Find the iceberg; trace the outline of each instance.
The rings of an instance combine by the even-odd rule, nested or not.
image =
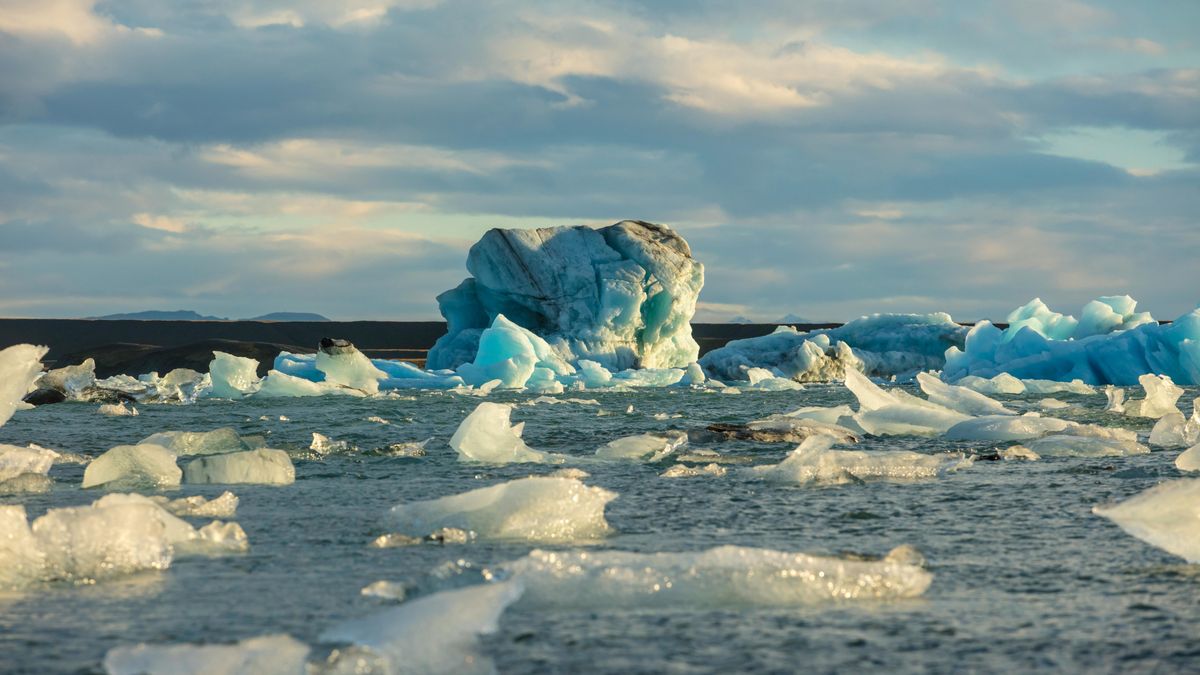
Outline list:
[[[176,455],[197,455],[225,453],[250,449],[233,428],[224,427],[206,432],[176,431],[157,432],[138,443],[162,446]]]
[[[179,517],[197,517],[230,518],[234,516],[239,502],[238,497],[231,492],[226,491],[211,500],[199,495],[195,495],[172,500],[160,495],[150,496],[149,499],[173,515]]]
[[[780,464],[747,468],[750,474],[771,482],[800,485],[809,483],[842,484],[872,480],[909,481],[941,477],[947,473],[971,466],[973,462],[959,453],[946,453],[938,455],[929,455],[908,451],[874,451],[868,452],[831,449],[836,440],[827,436],[813,436],[797,448]]]
[[[607,443],[596,451],[596,458],[606,460],[625,460],[652,463],[662,461],[688,442],[687,433],[676,431],[669,431],[660,433],[646,433],[619,438]]]
[[[116,446],[101,455],[88,464],[85,470],[82,483],[82,488],[102,487],[109,489],[126,489],[144,487],[159,489],[179,486],[182,473],[176,463],[176,456],[168,449],[159,445],[147,444]]]
[[[408,536],[423,536],[441,528],[450,527],[472,532],[481,538],[557,542],[594,539],[606,536],[612,531],[604,517],[605,505],[617,497],[616,493],[600,488],[587,486],[578,480],[568,478],[528,477],[429,501],[421,501],[397,505],[390,510],[387,519],[389,526]]]
[[[625,221],[597,230],[582,226],[520,230],[492,229],[468,253],[467,268],[472,276],[455,288],[438,296],[439,309],[448,322],[448,331],[429,352],[428,367],[435,369],[455,368],[476,359],[483,331],[500,315],[543,338],[563,361],[592,360],[609,369],[684,367],[698,358],[698,345],[692,337],[690,323],[704,278],[703,266],[693,258],[685,240],[668,227],[639,221]]]
[[[69,400],[83,400],[87,390],[95,386],[96,382],[94,358],[87,358],[79,365],[67,366],[50,370],[42,374],[35,384],[37,388],[51,389],[60,392]]]
[[[551,455],[528,447],[521,437],[525,424],[511,425],[510,418],[513,409],[512,405],[483,402],[463,420],[448,443],[458,454],[459,460],[499,464],[522,462],[539,463],[555,461]]]
[[[355,645],[331,655],[330,672],[368,672],[383,675],[400,675],[404,673],[482,675],[495,672],[492,663],[479,652],[478,637],[496,632],[501,613],[520,597],[523,589],[520,583],[511,581],[443,591],[419,598],[365,617],[347,620],[325,630],[319,638],[323,643]]]
[[[838,328],[801,332],[790,326],[780,326],[770,335],[733,341],[704,355],[699,362],[709,376],[728,381],[749,379],[747,374],[751,368],[767,368],[798,382],[842,380],[847,370],[855,370],[874,376],[891,376],[942,368],[946,349],[963,345],[967,330],[957,324],[945,312],[925,315],[907,314],[876,314],[851,321]]]
[[[304,675],[308,672],[307,660],[310,649],[307,645],[287,635],[269,635],[248,639],[231,645],[217,644],[173,644],[159,645],[143,644],[119,647],[109,650],[104,659],[104,667],[109,675],[241,675],[251,673],[258,675]]]
[[[324,374],[324,381],[334,386],[357,390],[369,395],[378,393],[380,381],[388,378],[387,374],[378,368],[348,340],[324,338],[320,341],[319,350],[315,358],[315,367]]]
[[[288,454],[282,450],[262,448],[254,450],[202,456],[188,463],[183,469],[183,480],[189,484],[244,484],[289,485],[295,481],[295,468]]]
[[[209,366],[209,373],[213,387],[208,391],[208,395],[219,398],[238,399],[256,392],[260,386],[261,382],[257,375],[258,363],[255,359],[237,356],[219,351],[213,351],[214,357]]]
[[[41,359],[47,354],[48,348],[24,344],[19,344],[0,350],[0,427],[10,419],[25,395],[31,390],[42,371]]]
[[[698,552],[639,553],[619,551],[555,551],[535,550],[523,558],[500,565],[497,575],[523,584],[525,592],[520,605],[538,608],[585,608],[589,611],[620,609],[786,607],[833,601],[889,600],[920,597],[932,582],[932,574],[923,568],[919,554],[909,547],[899,547],[880,560],[854,560],[739,546],[722,546]]]
[[[1200,563],[1200,509],[1196,509],[1200,501],[1200,479],[1177,479],[1160,484],[1119,503],[1093,507],[1093,513],[1111,520],[1127,533],[1152,545],[1184,559],[1193,564]]]
[[[1124,415],[1132,417],[1143,417],[1157,419],[1177,410],[1176,403],[1185,391],[1174,383],[1169,376],[1159,376],[1148,374],[1139,376],[1138,381],[1145,393],[1145,397],[1141,399],[1129,400],[1124,403]]]
[[[1003,372],[1025,379],[1041,379],[1059,381],[1079,380],[1090,385],[1130,385],[1146,374],[1164,375],[1181,384],[1200,384],[1200,308],[1183,315],[1170,324],[1159,324],[1146,313],[1133,312],[1136,302],[1127,296],[1110,296],[1088,303],[1080,321],[1051,312],[1038,299],[1010,314],[1010,326],[1002,331],[986,320],[975,325],[967,335],[963,349],[954,346],[947,351],[943,378],[948,382],[956,382],[967,376],[990,378]]]

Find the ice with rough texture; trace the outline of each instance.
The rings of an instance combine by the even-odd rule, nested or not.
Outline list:
[[[909,481],[941,477],[947,473],[971,466],[972,461],[959,454],[928,455],[909,451],[873,451],[869,452],[831,449],[836,440],[827,436],[813,436],[797,448],[780,464],[751,467],[748,472],[770,482],[801,485],[811,483],[841,484],[872,480]]]
[[[224,427],[205,432],[179,431],[158,432],[142,440],[138,444],[149,444],[162,446],[176,455],[198,455],[226,453],[251,449],[232,427]]]
[[[366,394],[376,394],[379,390],[379,383],[388,377],[387,373],[378,368],[348,340],[324,338],[320,343],[320,347],[315,359],[315,367],[324,374],[324,382],[336,387],[343,387],[360,391]]]
[[[479,675],[494,672],[493,663],[479,652],[478,637],[496,632],[501,615],[507,607],[520,598],[523,588],[519,582],[509,581],[438,592],[365,617],[343,621],[320,634],[321,642],[333,644],[351,644],[357,647],[339,651],[331,670],[338,673],[363,672],[358,664],[371,663],[371,673],[382,675],[398,675],[406,673]]]
[[[1038,438],[1054,433],[1058,433],[1075,426],[1075,423],[1051,417],[1043,417],[1034,413],[1028,413],[1017,417],[992,415],[973,418],[956,424],[945,432],[945,438],[949,440],[1004,441],[1018,441]]]
[[[1085,307],[1082,322],[1051,312],[1039,301],[1032,302],[1010,316],[1011,325],[1002,331],[986,320],[976,324],[968,334],[963,348],[953,347],[947,351],[943,379],[954,383],[969,375],[986,379],[1005,372],[1020,378],[1061,381],[1078,380],[1091,385],[1111,384],[1130,385],[1146,374],[1165,375],[1182,384],[1200,384],[1200,308],[1183,315],[1170,324],[1164,325],[1154,322],[1148,314],[1133,312],[1135,303],[1128,295],[1099,298]]]
[[[789,326],[781,326],[767,336],[730,341],[724,346],[709,352],[699,361],[709,375],[722,380],[746,380],[748,368],[765,368],[777,371],[783,376],[798,381],[826,381],[843,379],[846,370],[856,370],[877,376],[888,376],[942,368],[947,348],[963,344],[966,329],[956,324],[947,313],[924,314],[877,314],[857,319],[837,328],[800,332]]]
[[[1166,448],[1182,448],[1189,447],[1200,441],[1200,398],[1193,403],[1193,415],[1189,418],[1185,418],[1183,414],[1176,409],[1171,411],[1159,419],[1153,427],[1149,437],[1149,444]]]
[[[983,394],[1006,394],[1015,395],[1025,393],[1026,387],[1023,381],[1007,373],[1002,372],[990,378],[968,375],[957,380],[956,385],[966,387]]]
[[[1200,483],[1200,479],[1177,479],[1160,484],[1119,503],[1094,507],[1092,512],[1111,520],[1129,534],[1167,552],[1185,559],[1190,563],[1200,563]]]
[[[244,484],[289,485],[295,481],[295,467],[286,451],[275,449],[260,448],[248,451],[202,456],[188,463],[183,470],[183,481],[190,484]]]
[[[151,496],[150,499],[173,515],[181,517],[197,517],[230,518],[234,516],[239,502],[238,497],[231,492],[226,491],[210,500],[200,495],[195,495],[172,500],[162,495]]]
[[[104,668],[111,675],[305,675],[310,647],[286,634],[255,637],[233,644],[141,644],[110,649],[104,660]]]
[[[687,444],[687,434],[677,432],[645,433],[619,438],[607,443],[595,452],[597,458],[607,460],[625,460],[651,463],[661,461],[671,455],[677,450]]]
[[[85,470],[82,483],[83,488],[102,486],[108,489],[127,489],[139,487],[166,488],[179,486],[182,473],[176,463],[176,455],[163,446],[151,444],[139,444],[114,447],[93,460]]]
[[[400,504],[390,510],[387,521],[398,532],[412,536],[423,536],[444,527],[452,527],[476,533],[482,539],[512,539],[549,542],[595,539],[608,535],[611,530],[604,516],[605,505],[617,497],[616,493],[600,488],[587,486],[578,480],[567,478],[532,477],[510,481],[438,499]]]
[[[867,433],[878,436],[895,435],[937,435],[970,417],[962,413],[908,394],[898,389],[886,391],[877,386],[864,375],[852,370],[845,372],[845,384],[859,401],[859,411],[852,419]]]
[[[259,389],[261,382],[257,374],[258,363],[255,359],[237,356],[219,351],[213,351],[214,358],[209,365],[209,372],[212,382],[212,387],[207,394],[213,397],[231,399],[239,399],[254,393]]]
[[[1125,409],[1125,390],[1108,385],[1103,389],[1107,399],[1105,411],[1113,413],[1124,413]]]
[[[498,379],[502,388],[522,388],[530,384],[554,382],[557,377],[575,374],[575,368],[561,358],[546,341],[534,333],[511,321],[502,314],[498,314],[490,326],[481,333],[473,362],[459,365],[457,372],[467,384],[480,385]]]
[[[35,386],[39,388],[47,388],[62,392],[68,399],[77,400],[84,398],[84,392],[95,385],[96,381],[95,372],[96,365],[94,359],[88,358],[78,365],[70,365],[48,371],[42,374],[37,381]]]
[[[968,415],[1014,415],[1017,413],[1009,409],[999,402],[969,388],[944,383],[936,376],[927,372],[917,374],[918,384],[931,402]]]
[[[25,474],[33,474],[46,475],[59,456],[57,452],[36,446],[25,447],[0,444],[0,484]]]
[[[538,608],[576,608],[594,611],[617,609],[788,607],[822,602],[884,600],[920,597],[932,583],[932,574],[923,568],[919,553],[909,547],[898,547],[882,560],[855,560],[737,546],[722,546],[697,552],[638,553],[621,551],[555,551],[535,550],[525,557],[502,565],[498,573],[524,584],[526,591],[521,604]]]
[[[458,454],[459,460],[499,464],[519,462],[542,463],[554,460],[549,454],[535,450],[526,445],[521,437],[525,424],[511,425],[510,417],[513,409],[512,405],[483,402],[462,421],[448,443]]]
[[[115,404],[103,404],[98,408],[98,412],[103,415],[120,417],[123,416],[139,416],[139,411],[132,405],[127,407],[125,401]]]
[[[31,390],[42,371],[41,359],[47,354],[48,348],[26,344],[19,344],[0,350],[0,426],[4,425],[11,417],[24,396]]]
[[[472,277],[438,296],[439,309],[448,322],[448,331],[429,353],[429,368],[453,368],[475,360],[481,334],[500,314],[544,339],[565,362],[589,359],[609,369],[684,367],[697,359],[698,345],[692,337],[690,323],[704,278],[703,266],[693,259],[686,241],[668,227],[637,221],[625,221],[597,230],[582,226],[520,230],[492,229],[468,252],[467,267]]]
[[[1150,374],[1139,376],[1138,381],[1145,393],[1144,398],[1126,401],[1124,407],[1124,414],[1131,417],[1143,417],[1157,419],[1177,410],[1176,403],[1185,391],[1176,385],[1169,376],[1158,376]]]

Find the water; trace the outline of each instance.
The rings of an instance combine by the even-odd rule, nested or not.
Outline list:
[[[845,552],[882,555],[898,544],[913,544],[926,556],[935,581],[924,597],[915,600],[826,604],[790,609],[714,608],[703,610],[536,610],[516,604],[501,617],[501,631],[483,641],[499,672],[818,672],[884,670],[895,672],[1007,672],[1033,670],[1194,672],[1200,661],[1200,570],[1130,537],[1089,510],[1097,503],[1124,498],[1179,474],[1172,465],[1176,450],[1126,458],[986,462],[939,480],[907,484],[875,483],[829,487],[785,487],[760,483],[731,470],[724,478],[659,479],[666,465],[588,464],[588,482],[620,493],[606,513],[617,533],[596,547],[646,552],[699,550],[726,544],[830,554]],[[535,546],[511,542],[376,549],[366,544],[385,531],[379,517],[396,502],[434,498],[554,469],[535,465],[484,467],[460,465],[445,442],[479,399],[430,391],[403,398],[210,401],[191,406],[142,406],[139,418],[98,416],[92,404],[60,404],[20,413],[0,431],[0,443],[36,443],[91,455],[163,430],[203,430],[232,425],[244,434],[266,434],[270,446],[304,451],[314,430],[366,449],[433,437],[427,458],[394,458],[355,453],[297,462],[297,482],[285,488],[234,486],[241,501],[236,518],[252,542],[249,554],[177,560],[169,571],[88,586],[55,585],[0,599],[0,672],[99,672],[104,654],[112,646],[141,642],[230,642],[267,633],[288,633],[310,644],[334,621],[371,613],[384,605],[359,593],[362,587],[381,579],[411,583],[416,595],[477,581],[479,569],[524,556]],[[804,391],[726,395],[677,390],[582,394],[602,404],[518,406],[513,419],[527,421],[525,437],[532,448],[584,457],[614,437],[667,428],[692,429],[716,421],[737,422],[798,407],[854,402],[841,386],[811,386]],[[50,507],[89,503],[99,494],[78,489],[82,466],[55,466],[56,488],[50,494],[1,497],[3,503],[24,503],[34,518]],[[1055,412],[1056,416],[1148,431],[1152,423],[1102,413],[1104,396],[1055,396],[1081,407]],[[925,452],[994,447],[914,438],[864,440],[862,449],[914,449]],[[775,464],[790,447],[727,441],[711,448]],[[186,486],[172,495],[218,495],[224,488]],[[532,396],[496,393],[487,400],[522,403]],[[1030,410],[1042,396],[1003,399]],[[370,415],[389,419],[390,426],[366,421]],[[681,418],[654,420],[661,411]]]

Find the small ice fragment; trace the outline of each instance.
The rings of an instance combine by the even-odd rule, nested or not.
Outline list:
[[[626,414],[632,414],[634,411],[634,406],[631,404],[629,404],[626,410]]]
[[[596,451],[596,458],[611,460],[631,460],[654,463],[662,460],[687,443],[687,434],[679,431],[668,431],[661,433],[647,433],[624,437],[610,441]]]
[[[198,529],[194,540],[183,544],[183,550],[197,550],[205,554],[209,554],[229,552],[244,552],[250,549],[246,534],[239,524],[235,522],[224,522],[216,520]]]
[[[176,463],[176,456],[166,448],[151,444],[139,444],[114,447],[93,460],[85,470],[82,483],[84,489],[103,485],[106,489],[128,489],[138,487],[167,488],[179,486],[182,473]]]
[[[581,469],[572,467],[567,467],[558,469],[547,475],[550,477],[557,477],[581,480],[590,477],[589,473]]]
[[[50,492],[53,488],[55,481],[47,475],[39,473],[22,473],[5,480],[0,480],[0,494],[34,494]]]
[[[743,424],[733,424],[721,423],[709,425],[707,429],[730,439],[750,440],[771,443],[780,442],[797,444],[814,435],[828,435],[844,443],[855,443],[859,440],[851,430],[833,423],[824,422],[814,419],[784,415],[773,415],[766,418]]]
[[[426,541],[420,537],[409,536],[397,533],[391,533],[382,535],[371,541],[370,546],[374,548],[392,548],[419,545]]]
[[[307,671],[308,646],[287,635],[278,634],[251,638],[231,645],[215,644],[142,644],[111,649],[104,658],[104,666],[109,675],[239,675],[251,673],[255,675],[304,675]]]
[[[1152,545],[1182,558],[1193,564],[1200,563],[1200,509],[1196,509],[1200,501],[1200,479],[1177,479],[1160,484],[1119,503],[1095,506],[1092,512],[1111,520],[1127,533]]]
[[[208,395],[218,398],[238,399],[258,391],[262,383],[257,375],[258,361],[251,358],[237,356],[219,351],[213,351],[214,358],[209,365],[209,373],[213,385]]]
[[[234,517],[239,501],[238,497],[228,490],[210,500],[200,495],[195,495],[171,500],[163,496],[153,496],[149,498],[173,515],[181,517],[196,517],[229,518]]]
[[[1150,451],[1147,447],[1135,441],[1072,434],[1071,430],[1066,433],[1048,435],[1044,437],[1025,441],[1027,448],[1043,457],[1107,457],[1145,454]]]
[[[1016,395],[1026,393],[1026,386],[1021,380],[1004,371],[989,379],[976,376],[969,375],[957,380],[956,385],[969,388],[980,393],[993,395],[1000,394]]]
[[[802,484],[813,482],[839,484],[869,480],[907,481],[940,477],[944,474],[972,466],[972,460],[965,458],[961,453],[930,455],[907,451],[874,451],[868,452],[831,449],[836,440],[827,436],[813,436],[798,447],[781,464],[760,466],[747,469],[751,474],[775,483]]]
[[[1052,398],[1044,398],[1037,402],[1039,406],[1044,410],[1057,410],[1071,407],[1070,404],[1060,400]]]
[[[282,450],[261,448],[254,450],[216,455],[205,455],[189,462],[183,469],[184,482],[191,484],[246,484],[289,485],[295,481],[295,469],[288,454]]]
[[[700,467],[695,467],[682,464],[676,464],[670,467],[660,474],[660,477],[667,478],[695,477],[706,476],[720,477],[726,475],[727,469],[715,463],[711,463]]]
[[[1193,413],[1191,417],[1185,419],[1182,413],[1177,410],[1173,410],[1158,420],[1151,432],[1149,439],[1150,444],[1167,448],[1188,447],[1200,441],[1200,398],[1193,405]]]
[[[103,404],[98,409],[99,414],[110,416],[138,416],[139,412],[135,406],[131,405],[127,407],[123,400],[119,403],[115,404]]]
[[[1103,389],[1107,399],[1105,411],[1116,414],[1125,412],[1125,390],[1108,385]]]
[[[367,585],[361,589],[361,595],[368,597],[384,599],[399,602],[405,600],[407,593],[407,589],[404,583],[380,580]]]
[[[379,382],[387,378],[387,374],[378,368],[349,341],[341,339],[324,338],[320,341],[319,350],[315,359],[315,368],[325,374],[325,382],[334,385],[358,390],[368,394],[376,394],[379,390]]]
[[[353,450],[353,446],[347,441],[341,440],[335,441],[324,435],[313,431],[310,445],[310,449],[320,455],[324,455],[349,452]]]
[[[1015,445],[1000,450],[998,454],[1004,460],[1016,460],[1037,461],[1042,458],[1035,452],[1027,447],[1020,445]]]
[[[1143,417],[1158,419],[1177,409],[1176,403],[1183,393],[1183,389],[1174,384],[1169,376],[1163,375],[1143,374],[1138,379],[1145,392],[1145,398],[1128,401],[1125,405],[1124,414],[1133,417]]]
[[[250,448],[232,427],[223,427],[208,432],[170,431],[156,433],[142,440],[139,444],[152,444],[162,446],[179,456],[189,455],[218,454],[246,450]]]
[[[0,482],[4,482],[23,474],[37,474],[46,475],[59,456],[57,452],[36,446],[24,447],[0,444]]]
[[[526,462],[543,463],[553,459],[549,454],[535,450],[526,445],[522,439],[523,423],[513,426],[510,421],[512,405],[483,402],[461,422],[448,444],[458,453],[459,461],[469,461],[499,464]]]
[[[426,538],[429,541],[441,544],[463,544],[467,543],[475,538],[475,533],[461,529],[452,527],[443,527],[429,534]]]
[[[375,423],[383,425],[388,425],[392,424],[388,420],[378,416],[371,416],[366,419],[366,421]]]
[[[423,457],[427,455],[426,447],[434,439],[428,438],[418,442],[401,442],[390,444],[379,453],[387,456],[398,457]]]
[[[474,532],[482,539],[517,539],[549,542],[594,539],[608,535],[611,529],[604,517],[605,504],[617,497],[616,493],[600,488],[587,486],[577,480],[563,478],[531,477],[511,481],[438,499],[400,504],[390,510],[387,520],[391,527],[402,534],[421,537],[446,526]]]
[[[1182,471],[1200,471],[1200,444],[1192,447],[1178,455],[1175,461],[1175,466]]]

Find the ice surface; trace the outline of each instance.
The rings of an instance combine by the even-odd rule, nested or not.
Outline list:
[[[872,451],[868,452],[831,449],[836,440],[827,436],[814,436],[799,446],[780,464],[751,467],[748,472],[771,482],[791,484],[821,483],[838,484],[874,480],[907,481],[940,477],[947,473],[971,466],[972,461],[959,454],[928,455],[909,451]]]
[[[597,458],[607,460],[625,460],[651,463],[661,461],[672,454],[681,447],[687,444],[687,434],[676,430],[658,433],[646,433],[619,438],[602,445],[595,453]]]
[[[151,444],[139,444],[114,447],[93,460],[85,469],[82,484],[83,488],[102,486],[108,489],[154,488],[159,489],[179,486],[182,473],[176,463],[176,455],[163,446]]]
[[[315,382],[280,371],[272,369],[262,381],[261,386],[255,394],[256,397],[271,397],[275,398],[320,396],[337,393],[348,394],[360,393],[355,390],[335,386],[323,381]]]
[[[217,644],[142,644],[111,649],[104,658],[104,668],[111,675],[306,675],[309,646],[287,635],[268,635],[249,639],[231,645]]]
[[[498,379],[504,388],[523,388],[533,380],[540,382],[554,381],[555,377],[575,374],[575,368],[561,358],[544,339],[511,321],[502,314],[498,314],[490,326],[480,334],[477,351],[472,362],[460,365],[457,370],[465,383],[479,385]],[[539,368],[549,372],[538,373]]]
[[[169,529],[176,525],[167,519],[176,520],[150,501],[138,495],[110,494],[88,506],[52,509],[32,523],[31,530],[44,559],[40,577],[48,580],[82,581],[106,579],[145,570],[164,570],[171,564],[174,554],[172,540],[183,536]],[[192,529],[183,522],[183,528]]]
[[[968,415],[1014,415],[1017,413],[1009,409],[999,402],[969,388],[947,384],[943,382],[936,376],[927,372],[917,374],[917,380],[922,391],[927,395],[930,402],[949,408]]]
[[[24,447],[0,444],[0,484],[23,474],[47,474],[59,455],[57,452],[36,446]]]
[[[1162,417],[1173,411],[1177,411],[1176,404],[1183,393],[1183,389],[1178,386],[1167,376],[1158,376],[1150,374],[1139,376],[1138,381],[1141,385],[1145,393],[1145,398],[1125,401],[1124,414],[1133,417],[1143,417],[1157,419]]]
[[[522,462],[540,463],[555,460],[551,455],[529,448],[522,439],[523,424],[511,425],[510,416],[513,409],[512,405],[483,402],[461,422],[448,444],[458,453],[459,460],[499,464]]]
[[[336,339],[324,338],[320,344],[320,348],[315,358],[315,367],[324,374],[324,382],[337,387],[343,387],[359,391],[369,395],[379,392],[379,383],[388,377],[387,373],[378,368],[349,341]]]
[[[1107,400],[1105,410],[1106,412],[1117,413],[1124,413],[1125,407],[1125,390],[1108,385],[1104,391]]]
[[[171,500],[164,496],[157,495],[148,497],[154,502],[173,515],[181,517],[197,517],[230,518],[234,516],[239,502],[238,497],[231,492],[226,491],[211,500],[199,495],[195,495]]]
[[[395,601],[403,601],[407,595],[407,586],[403,583],[395,582],[384,580],[379,580],[368,585],[362,588],[360,592],[363,596]]]
[[[1074,426],[1075,423],[1051,417],[1042,417],[1035,414],[1027,414],[1020,416],[982,416],[960,422],[945,432],[945,438],[949,440],[1008,441],[1018,441],[1039,438],[1048,434],[1061,432]]]
[[[564,361],[592,360],[609,369],[683,367],[697,358],[698,346],[691,336],[690,321],[703,280],[703,266],[694,260],[685,241],[668,227],[635,221],[626,221],[596,230],[581,226],[522,230],[490,230],[471,248],[466,265],[473,277],[438,297],[439,307],[448,324],[448,331],[429,353],[429,368],[453,368],[475,359],[481,332],[501,314],[544,338]]]
[[[798,417],[790,415],[773,415],[744,424],[735,424],[721,423],[710,425],[706,428],[728,438],[766,442],[780,442],[797,444],[815,435],[826,435],[845,443],[854,443],[858,441],[856,434],[851,430],[836,424],[808,418]]]
[[[1069,433],[1058,433],[1045,436],[1041,438],[1026,441],[1023,445],[1041,457],[1101,457],[1124,456],[1149,453],[1149,449],[1136,441],[1076,435]]]
[[[162,377],[157,377],[156,373],[140,376],[152,390],[141,400],[157,402],[178,402],[191,403],[208,392],[212,387],[211,377],[206,373],[200,373],[194,370],[183,368],[175,368]]]
[[[959,379],[956,384],[984,394],[1009,394],[1013,395],[1025,393],[1026,387],[1023,381],[1007,373],[1000,373],[990,378],[986,378],[970,375]]]
[[[1054,398],[1043,398],[1037,402],[1039,407],[1044,410],[1059,410],[1071,407],[1071,404],[1065,402]]]
[[[468,675],[494,672],[493,663],[479,652],[478,636],[496,632],[503,611],[520,597],[523,589],[520,583],[511,581],[438,592],[365,617],[344,621],[322,632],[319,639],[324,643],[357,645],[354,649],[340,650],[330,670],[336,673],[367,672],[383,675],[418,673],[423,675],[460,674]],[[364,672],[358,665],[369,662],[373,668]]]
[[[947,348],[962,344],[967,330],[955,324],[946,313],[925,315],[901,314],[878,314],[860,318],[837,328],[802,333],[789,326],[781,326],[770,335],[733,341],[706,354],[699,361],[709,375],[727,381],[747,379],[746,370],[757,367],[776,370],[783,376],[799,381],[825,381],[842,379],[847,369],[859,370],[871,375],[887,376],[941,368]]]
[[[1200,309],[1193,310],[1167,325],[1160,325],[1147,314],[1133,312],[1135,302],[1126,296],[1100,298],[1085,308],[1082,321],[1072,326],[1073,319],[1050,312],[1038,300],[1018,310],[1011,325],[1003,331],[986,321],[976,324],[968,334],[963,350],[956,347],[947,350],[943,379],[953,383],[967,376],[988,378],[1004,371],[1020,378],[1065,381],[1077,379],[1092,385],[1109,384],[1130,385],[1146,374],[1166,375],[1181,384],[1200,384]]]
[[[1200,471],[1200,443],[1181,453],[1176,457],[1175,466],[1182,471]]]
[[[867,433],[878,436],[895,435],[937,435],[970,417],[962,413],[910,395],[898,389],[886,392],[860,373],[850,370],[845,372],[845,384],[859,401],[859,411],[852,419]]]
[[[40,375],[42,370],[41,360],[47,352],[49,348],[23,344],[19,344],[0,350],[0,426],[4,425],[11,417],[24,396],[29,392]]]
[[[185,482],[191,484],[246,484],[289,485],[295,481],[295,469],[288,454],[282,450],[261,448],[254,450],[214,455],[206,455],[191,461],[184,467],[183,476]]]
[[[1160,484],[1119,503],[1094,507],[1093,512],[1111,520],[1127,533],[1152,545],[1195,564],[1200,561],[1200,479],[1177,479]]]
[[[68,399],[81,400],[86,390],[95,385],[95,360],[87,357],[82,363],[50,370],[42,374],[36,383],[37,387],[50,388],[64,393]]]
[[[1173,410],[1160,418],[1151,431],[1149,438],[1149,444],[1166,448],[1186,448],[1200,442],[1200,398],[1194,404],[1194,411],[1191,418],[1185,418],[1179,410]]]
[[[549,542],[594,539],[610,534],[610,528],[604,517],[605,504],[617,497],[616,493],[597,487],[590,487],[573,478],[529,477],[438,499],[400,504],[390,510],[387,523],[401,533],[413,536],[423,536],[443,527],[452,527],[476,533],[479,537],[491,539],[515,539]]]
[[[126,403],[123,401],[116,404],[103,404],[98,409],[99,414],[110,416],[139,416],[139,411],[132,405],[126,406]]]
[[[209,374],[213,383],[208,395],[219,398],[238,399],[257,391],[261,383],[257,375],[258,362],[254,359],[232,355],[221,351],[213,351],[214,358],[209,365]]]
[[[499,573],[523,584],[526,590],[521,605],[537,608],[578,608],[591,612],[614,608],[697,608],[784,607],[831,601],[885,600],[918,597],[929,587],[933,576],[916,562],[920,555],[902,546],[880,561],[852,560],[737,546],[722,546],[698,552],[639,553],[619,551],[533,551],[527,556],[500,566]]]
[[[223,427],[208,432],[174,431],[158,432],[142,440],[138,443],[158,445],[166,448],[176,455],[197,455],[225,453],[250,449],[232,427]]]

